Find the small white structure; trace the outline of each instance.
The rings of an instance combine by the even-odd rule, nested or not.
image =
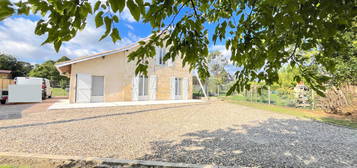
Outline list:
[[[22,102],[20,103],[35,102],[41,102],[42,100],[42,89],[41,85],[9,85],[9,93],[8,102],[11,103],[15,103]]]
[[[11,103],[19,103],[38,102],[42,102],[43,99],[50,98],[52,95],[52,88],[51,88],[49,80],[44,78],[28,77],[17,77],[13,80],[15,80],[15,84],[9,86],[9,93],[8,102]]]

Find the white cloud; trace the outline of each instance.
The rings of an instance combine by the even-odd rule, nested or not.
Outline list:
[[[98,52],[114,49],[136,41],[141,38],[133,34],[129,35],[114,45],[110,37],[102,40],[103,41],[97,41],[104,32],[104,28],[95,28],[93,16],[89,16],[86,28],[82,31],[77,33],[77,36],[69,42],[65,42],[62,46],[59,53],[56,53],[52,44],[46,44],[41,47],[41,43],[46,39],[46,36],[38,36],[33,33],[36,25],[36,21],[33,21],[26,18],[20,17],[15,18],[11,17],[0,22],[0,52],[10,54],[21,60],[32,62],[40,63],[49,59],[55,60],[64,55],[68,56],[72,58],[92,54]]]
[[[136,22],[136,21],[132,15],[131,15],[130,11],[126,6],[124,9],[120,14],[120,18],[123,20],[130,22]]]
[[[131,30],[134,30],[134,27],[133,26],[129,24],[125,24],[126,27]]]
[[[231,55],[231,51],[226,49],[225,45],[215,45],[210,47],[210,51],[218,51],[229,60],[230,59],[232,54]]]

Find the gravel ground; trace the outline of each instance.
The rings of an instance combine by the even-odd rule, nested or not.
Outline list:
[[[131,159],[150,160],[235,166],[290,167],[357,167],[357,130],[334,126],[308,120],[297,119],[291,116],[263,111],[224,102],[211,102],[198,104],[160,105],[129,107],[92,108],[84,109],[58,110],[31,112],[22,112],[21,118],[9,120],[0,120],[0,152],[19,152],[83,156],[110,157],[121,159]]]

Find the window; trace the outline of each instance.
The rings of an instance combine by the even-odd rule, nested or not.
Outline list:
[[[139,96],[148,96],[148,78],[144,76],[140,76],[139,79]]]
[[[175,78],[175,95],[177,96],[181,96],[182,94],[182,78]]]
[[[157,56],[158,62],[158,64],[161,65],[165,65],[164,58],[164,57],[166,54],[166,48],[158,48],[158,54],[157,52],[158,58]]]

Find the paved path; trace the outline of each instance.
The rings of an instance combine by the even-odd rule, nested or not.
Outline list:
[[[59,98],[53,98],[51,99],[47,99],[40,103],[19,103],[1,104],[0,107],[0,120],[6,120],[17,119],[22,118],[24,114],[32,113],[41,112],[47,111],[48,107],[49,107],[53,104],[59,100],[63,100]]]
[[[293,167],[357,167],[357,130],[334,126],[307,120],[297,119],[290,116],[258,110],[238,105],[221,102],[210,102],[210,103],[119,107],[76,109],[41,111],[34,113],[25,113],[22,118],[11,120],[0,120],[0,152],[18,152],[83,156],[110,157],[122,159],[157,160],[173,162],[209,164],[232,166]]]
[[[92,103],[69,103],[69,101],[65,99],[62,99],[62,100],[55,103],[48,108],[50,110],[67,109],[86,108],[90,108],[107,107],[111,107],[130,106],[140,106],[155,105],[174,104],[196,103],[201,103],[205,101],[200,100],[192,100],[194,99],[188,100],[165,100],[145,101],[130,101],[112,102]]]

